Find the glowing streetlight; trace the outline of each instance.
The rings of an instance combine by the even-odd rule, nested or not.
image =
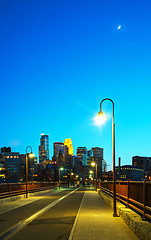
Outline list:
[[[113,100],[109,99],[110,98],[106,98],[102,100],[100,104],[100,112],[98,114],[98,118],[102,117],[101,118],[101,119],[103,118],[102,105],[103,101],[108,100],[112,102],[113,108],[113,114],[112,129],[112,143],[113,159],[113,217],[117,217],[116,206],[116,189],[115,174],[115,130],[114,115],[114,104]],[[101,125],[101,120],[100,123]]]
[[[97,190],[97,163],[93,162],[92,161],[91,166],[94,167],[96,166],[96,192]]]
[[[26,148],[26,198],[28,198],[28,157],[32,158],[33,156],[34,158],[34,154],[32,153],[32,147],[28,146]],[[28,155],[27,150],[29,147],[31,150],[31,151]]]
[[[96,126],[102,125],[104,122],[105,124],[105,122],[107,119],[104,115],[102,111],[100,111],[94,118],[94,122]]]

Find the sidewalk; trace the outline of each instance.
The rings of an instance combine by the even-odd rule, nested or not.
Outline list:
[[[132,231],[123,221],[120,217],[113,217],[113,211],[112,209],[105,201],[94,189],[95,188],[87,188],[86,192],[85,193],[78,213],[74,224],[70,235],[69,240],[115,240],[138,240],[138,238]]]

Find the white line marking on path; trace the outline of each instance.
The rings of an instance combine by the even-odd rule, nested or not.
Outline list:
[[[83,196],[79,209],[75,220],[71,231],[70,234],[69,238],[68,239],[68,240],[72,240],[75,232],[75,230],[79,216],[82,205],[85,193],[84,192]]]
[[[24,227],[26,226],[36,218],[38,217],[54,206],[64,199],[65,198],[72,194],[80,188],[76,188],[76,189],[62,197],[56,200],[39,211],[28,218],[21,221],[12,227],[8,230],[7,230],[1,234],[0,235],[0,240],[6,240],[8,239],[15,234]]]

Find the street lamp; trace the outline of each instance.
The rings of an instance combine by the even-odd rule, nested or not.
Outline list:
[[[93,162],[91,164],[92,167],[96,166],[96,192],[97,190],[97,163]]]
[[[91,181],[94,187],[94,173],[91,169],[90,171],[90,175]],[[93,183],[92,181],[93,179]]]
[[[30,157],[34,157],[34,154],[32,153],[32,147],[28,146],[27,148],[26,146],[26,198],[28,198],[28,156]],[[28,147],[29,149],[30,147],[31,151],[28,155],[27,151]]]
[[[112,146],[113,162],[113,217],[117,217],[116,206],[116,189],[115,174],[115,130],[114,115],[114,104],[113,100],[111,100],[110,98],[106,98],[102,100],[100,104],[100,112],[98,114],[98,119],[100,119],[96,121],[101,123],[103,121],[104,117],[102,110],[102,103],[106,100],[108,100],[112,102],[113,108],[113,114],[112,129]],[[97,125],[99,125],[98,123]]]
[[[59,169],[59,190],[60,188],[60,171],[63,171],[63,167],[62,167],[60,168]]]

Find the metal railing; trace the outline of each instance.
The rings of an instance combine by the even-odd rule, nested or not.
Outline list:
[[[24,183],[3,183],[5,184],[0,184],[0,199],[13,196],[24,194],[26,193],[26,184]],[[57,183],[55,182],[40,182],[32,183],[34,182],[29,182],[28,185],[28,191],[29,193],[34,192],[40,191],[52,188],[57,187]]]
[[[146,180],[144,181],[139,182],[135,181],[122,181],[116,182],[116,199],[121,202],[125,204],[126,206],[131,208],[141,214],[142,218],[145,219],[150,219],[151,221],[151,182]],[[110,195],[111,196],[113,196],[113,182],[101,182],[99,183],[100,187],[101,191],[102,191]]]

